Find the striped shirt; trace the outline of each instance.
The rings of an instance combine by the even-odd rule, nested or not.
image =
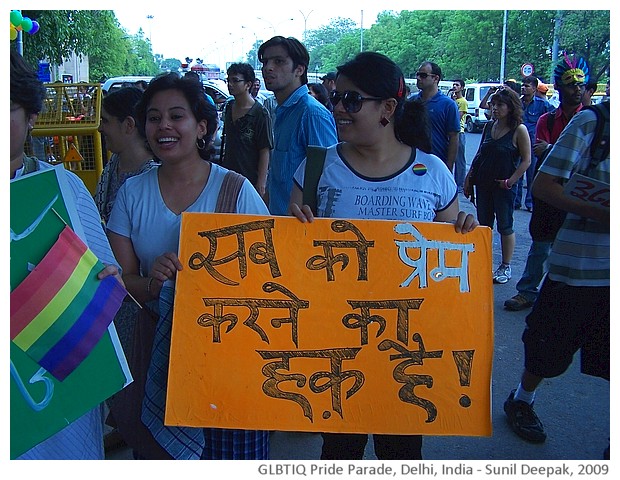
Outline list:
[[[306,146],[313,145],[328,147],[337,143],[336,125],[331,112],[309,94],[307,85],[301,85],[280,105],[276,106],[276,115],[274,123],[274,147],[270,159],[267,186],[269,197],[269,210],[272,215],[287,215],[293,181],[293,176],[298,167],[306,157]]]
[[[610,231],[609,224],[604,224],[569,212],[564,223],[558,233],[549,258],[549,278],[574,286],[610,286]],[[596,114],[590,110],[584,110],[575,115],[563,131],[539,170],[558,178],[569,179],[572,174],[578,172],[600,181],[610,183],[610,157],[600,162],[595,168],[589,169],[591,158],[590,145],[595,135],[597,123]]]

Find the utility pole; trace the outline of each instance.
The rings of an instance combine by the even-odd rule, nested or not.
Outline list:
[[[299,10],[301,14],[304,19],[304,25],[303,38],[303,42],[305,45],[307,38],[307,20],[310,15],[313,11],[312,9],[306,16],[303,11]]]
[[[152,21],[154,17],[154,16],[150,14],[149,13],[146,17],[149,22],[149,41],[151,44],[152,47]]]
[[[508,10],[504,10],[503,24],[502,45],[501,57],[500,70],[500,74],[499,83],[503,84],[504,80],[505,72],[506,47],[507,28],[508,14]]]
[[[363,50],[363,10],[361,10],[360,25],[360,54]]]

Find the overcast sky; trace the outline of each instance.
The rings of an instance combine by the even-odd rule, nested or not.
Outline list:
[[[384,10],[401,10],[413,7],[411,0],[331,1],[314,0],[306,3],[296,1],[294,7],[288,7],[293,2],[284,2],[233,0],[229,2],[198,2],[199,8],[190,7],[171,9],[170,5],[186,5],[186,0],[167,2],[162,6],[148,6],[147,2],[113,2],[113,9],[119,22],[131,34],[135,34],[141,27],[147,38],[151,38],[154,53],[161,54],[166,58],[200,57],[207,63],[217,63],[223,68],[227,61],[244,59],[256,39],[265,40],[276,34],[296,37],[303,41],[304,28],[312,30],[328,24],[332,18],[342,17],[349,18],[365,28],[374,23],[378,13]]]

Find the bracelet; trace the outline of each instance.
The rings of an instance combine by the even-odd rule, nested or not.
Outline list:
[[[506,189],[510,189],[509,185],[508,184],[508,179],[505,179],[504,182]]]
[[[151,295],[151,286],[154,279],[154,277],[150,276],[148,277],[147,288],[147,293],[150,297]]]

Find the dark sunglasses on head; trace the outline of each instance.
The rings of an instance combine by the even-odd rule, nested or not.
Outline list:
[[[355,91],[345,91],[341,93],[334,90],[331,92],[329,97],[333,107],[335,107],[341,100],[344,110],[348,113],[356,113],[360,111],[364,101],[380,101],[384,99],[377,97],[364,97]]]

